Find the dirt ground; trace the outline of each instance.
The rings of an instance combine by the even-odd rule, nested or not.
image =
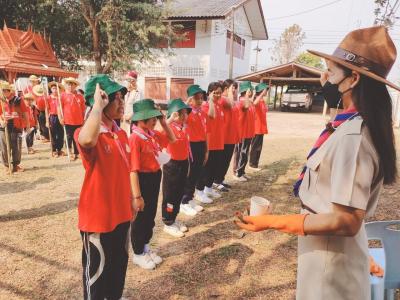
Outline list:
[[[246,183],[236,183],[231,192],[225,193],[223,198],[206,207],[206,211],[193,218],[179,217],[191,229],[183,239],[170,238],[162,232],[161,218],[158,214],[153,245],[166,261],[154,271],[143,271],[129,262],[124,295],[130,299],[294,299],[296,284],[296,261],[297,237],[272,231],[245,235],[234,226],[232,217],[235,211],[246,206],[251,195],[259,195],[269,199],[273,203],[274,213],[296,213],[299,209],[298,201],[291,195],[291,187],[297,176],[306,155],[324,125],[324,119],[318,114],[290,113],[273,112],[268,115],[269,134],[265,139],[261,163],[264,168],[260,173],[250,173],[252,180]],[[83,178],[83,169],[80,162],[68,163],[66,158],[49,158],[49,145],[37,143],[38,154],[32,155],[23,154],[23,165],[27,171],[11,177],[0,173],[0,299],[81,299],[81,242],[77,224],[77,212],[76,207]],[[400,183],[384,189],[374,220],[400,219]],[[397,139],[400,133],[396,130]]]

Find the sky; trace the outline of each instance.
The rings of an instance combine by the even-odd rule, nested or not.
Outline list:
[[[263,50],[259,53],[258,62],[258,70],[268,67],[272,65],[270,50],[274,43],[286,28],[294,24],[298,24],[303,30],[306,36],[302,51],[309,49],[320,51],[331,54],[343,38],[350,31],[359,28],[372,26],[375,18],[374,13],[375,5],[373,0],[339,0],[331,5],[308,12],[300,14],[301,12],[313,9],[326,4],[334,2],[333,0],[261,0],[269,37],[269,41],[259,41],[259,47]],[[400,19],[399,24],[394,26],[390,33],[398,49],[400,49]],[[400,82],[400,69],[399,58],[388,77],[395,82]],[[256,51],[252,51],[251,58],[251,65],[255,64],[255,56]],[[252,50],[256,47],[257,43],[253,41]],[[397,13],[400,17],[400,9]],[[288,15],[299,14],[294,16]]]

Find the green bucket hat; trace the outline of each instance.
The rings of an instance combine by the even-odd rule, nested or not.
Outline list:
[[[201,89],[199,85],[192,85],[187,88],[187,93],[188,97],[191,97],[198,93],[202,93],[205,91]]]
[[[162,114],[155,106],[155,102],[151,99],[144,99],[139,101],[138,101],[133,104],[133,113],[132,121],[138,121],[150,119],[150,118],[162,116]]]
[[[171,113],[177,112],[183,109],[187,109],[189,114],[191,112],[192,108],[186,104],[185,104],[181,98],[176,98],[178,99],[173,99],[169,101],[168,106],[168,117],[169,117],[173,114]]]
[[[261,83],[259,83],[255,88],[255,92],[258,93],[268,88],[268,84],[263,82]]]
[[[96,88],[96,84],[98,83],[100,85],[101,89],[105,91],[105,92],[108,96],[116,92],[120,91],[124,96],[127,92],[127,89],[123,86],[119,84],[115,81],[111,79],[108,75],[104,74],[96,74],[98,75],[91,76],[89,80],[86,82],[85,87],[85,96],[86,104],[91,107],[94,103],[94,95]]]
[[[239,89],[239,93],[245,92],[250,89],[252,92],[253,90],[253,89],[252,85],[250,81],[244,81],[240,83]]]

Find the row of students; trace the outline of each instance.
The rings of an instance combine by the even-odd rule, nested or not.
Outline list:
[[[220,83],[210,83],[207,100],[204,92],[198,85],[189,86],[186,104],[182,99],[173,99],[169,103],[166,117],[150,98],[134,102],[131,133],[129,137],[116,124],[114,120],[123,117],[123,98],[128,91],[105,75],[95,75],[86,83],[85,96],[87,103],[93,107],[84,125],[74,134],[86,173],[79,202],[79,227],[81,231],[83,243],[83,262],[85,299],[94,294],[108,298],[121,297],[128,258],[125,248],[130,221],[131,244],[133,251],[133,263],[145,269],[154,269],[163,259],[151,249],[150,245],[154,229],[161,183],[162,180],[162,198],[161,213],[165,232],[175,237],[183,237],[188,228],[176,219],[180,211],[193,215],[204,209],[195,199],[205,204],[210,203],[219,195],[213,188],[214,181],[225,176],[226,172],[219,172],[225,148],[224,132],[229,130],[225,125],[224,106],[237,109],[234,100],[234,82],[229,86],[227,93],[229,99],[220,100],[224,89]],[[227,157],[232,156],[233,148],[227,151]],[[103,272],[96,271],[104,263]],[[231,121],[232,126],[237,121]]]

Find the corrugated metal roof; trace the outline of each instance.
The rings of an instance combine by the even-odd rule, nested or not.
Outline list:
[[[176,0],[171,2],[171,13],[168,18],[221,18],[226,16],[234,6],[238,5],[244,2],[243,0],[184,0]]]

